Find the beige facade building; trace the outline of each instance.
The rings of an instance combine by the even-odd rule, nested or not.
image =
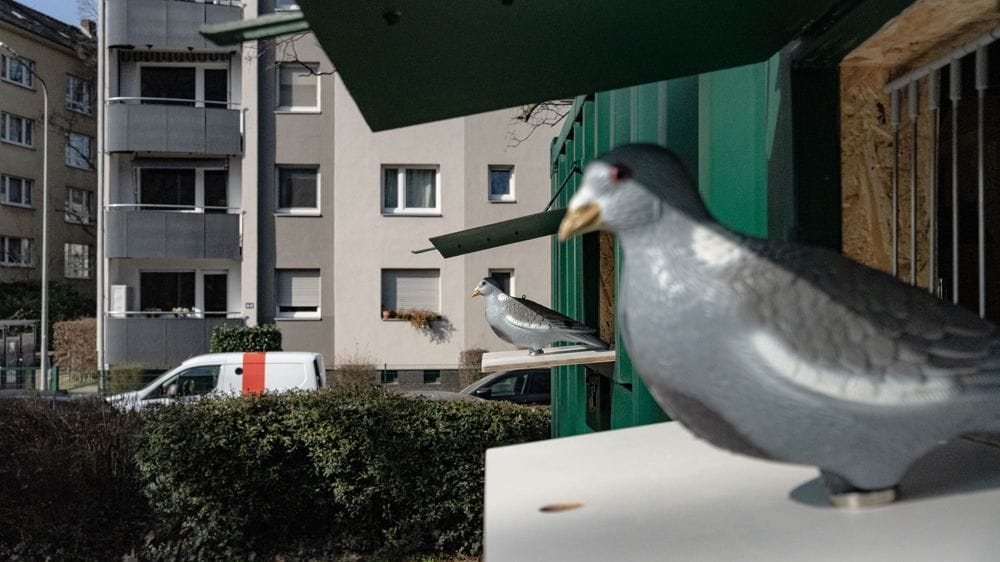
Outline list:
[[[541,211],[548,201],[550,129],[539,130],[515,148],[507,145],[514,111],[503,111],[372,134],[335,71],[310,35],[237,50],[216,47],[196,34],[194,23],[256,17],[274,10],[273,4],[195,3],[165,0],[104,0],[105,183],[105,363],[138,361],[150,368],[165,368],[206,349],[211,330],[221,322],[276,323],[283,333],[284,349],[322,352],[328,367],[364,360],[380,365],[387,381],[413,380],[452,387],[462,349],[506,349],[485,323],[481,301],[469,296],[479,278],[495,272],[517,292],[547,304],[550,291],[550,240],[544,239],[446,260],[436,252],[412,253],[429,246],[430,237]],[[417,308],[442,316],[423,332],[392,315]]]
[[[94,97],[94,41],[87,33],[12,1],[0,0],[0,41],[8,48],[0,48],[0,283],[41,280],[41,261],[47,258],[49,281],[67,283],[89,297],[95,294],[96,175],[94,166],[96,125]],[[44,103],[43,84],[47,86],[49,106],[48,148],[48,257],[42,256]]]

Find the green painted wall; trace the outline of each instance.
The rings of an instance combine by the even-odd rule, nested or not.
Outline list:
[[[667,146],[676,152],[698,180],[702,194],[713,213],[724,223],[746,233],[762,236],[767,234],[768,135],[774,132],[773,117],[780,102],[780,92],[775,91],[772,76],[777,59],[763,63],[697,76],[605,92],[578,99],[559,139],[552,145],[553,191],[565,184],[554,205],[565,207],[580,181],[579,169],[610,148],[629,142],[652,142]],[[625,347],[619,335],[614,376],[609,380],[578,366],[553,368],[553,434],[563,436],[669,420],[653,399],[644,383],[634,372]],[[596,325],[596,291],[599,281],[596,264],[583,265],[591,255],[586,237],[562,243],[553,240],[553,307],[579,320]],[[593,295],[593,303],[583,296]]]

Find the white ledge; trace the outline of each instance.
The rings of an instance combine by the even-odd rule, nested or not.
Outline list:
[[[901,483],[901,498],[889,506],[852,511],[833,508],[826,499],[815,468],[767,462],[728,453],[698,440],[677,423],[665,423],[491,449],[486,454],[484,559],[493,562],[523,562],[565,560],[579,562],[619,560],[637,562],[672,560],[705,562],[747,560],[802,561],[886,560],[899,561],[962,560],[997,560],[1000,549],[1000,449],[961,439],[942,447],[915,464]]]
[[[544,348],[542,353],[538,355],[530,355],[528,350],[517,350],[485,353],[482,358],[482,371],[490,372],[530,368],[538,368],[553,367],[565,365],[584,365],[589,366],[610,376],[610,370],[616,358],[615,350],[600,351],[590,350],[580,344],[575,346],[553,347]]]

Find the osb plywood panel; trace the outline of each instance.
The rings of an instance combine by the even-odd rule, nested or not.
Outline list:
[[[926,64],[1000,25],[1000,2],[996,0],[920,0],[887,23],[883,28],[848,55],[843,61],[844,65],[872,65],[894,68],[893,76],[897,76],[913,68]]]
[[[600,258],[599,262],[600,276],[598,321],[599,325],[599,337],[613,346],[615,341],[615,238],[613,234],[601,231],[599,241]]]
[[[890,97],[884,90],[885,85],[894,78],[937,59],[1000,25],[998,0],[921,0],[892,20],[875,35],[846,57],[841,66],[841,137],[843,252],[854,259],[885,271],[892,271],[892,216],[893,130],[890,120]],[[927,106],[927,81],[926,77],[919,82],[919,115],[917,119],[917,238],[917,285],[928,286],[928,264],[930,257],[929,222],[932,189],[933,117]],[[910,281],[910,259],[912,243],[910,229],[912,123],[909,117],[907,93],[904,89],[900,96],[898,196],[898,270],[900,279]]]

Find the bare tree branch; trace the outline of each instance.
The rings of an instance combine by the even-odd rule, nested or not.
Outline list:
[[[518,146],[525,141],[540,127],[545,126],[552,127],[561,122],[571,110],[573,105],[574,99],[558,99],[521,106],[518,114],[513,117],[507,131],[508,147],[512,148]]]

